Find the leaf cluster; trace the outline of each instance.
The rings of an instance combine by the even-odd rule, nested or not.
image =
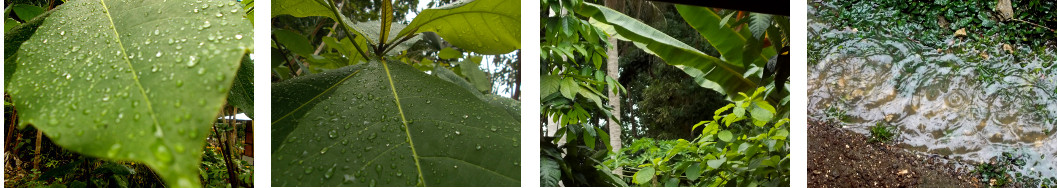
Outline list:
[[[657,141],[650,139],[638,139],[604,163],[611,168],[624,168],[626,172],[634,171],[630,183],[645,186],[789,186],[789,170],[788,119],[780,119],[771,124],[776,112],[761,95],[767,89],[761,87],[752,95],[745,95],[743,100],[738,100],[715,112],[714,120],[702,122],[694,126],[693,131],[700,130],[702,134],[693,140],[669,140]]]

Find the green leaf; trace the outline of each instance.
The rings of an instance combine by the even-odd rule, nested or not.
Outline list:
[[[560,168],[558,164],[558,160],[556,160],[546,156],[542,156],[540,160],[540,185],[543,187],[556,187],[560,186],[559,183],[561,176],[561,172]]]
[[[707,7],[676,5],[677,10],[686,22],[694,28],[720,53],[723,60],[746,67],[751,64],[762,65],[769,59],[764,54],[758,53],[746,53],[743,46],[748,43],[752,33],[747,30],[738,31],[734,30],[734,25],[729,24],[723,25],[714,24],[721,21],[720,16]],[[766,14],[752,14],[762,16],[753,17],[752,20],[759,22],[760,25],[754,26],[750,26],[749,30],[753,30],[752,27],[765,27],[760,32],[761,35],[767,27],[762,26],[764,23],[762,19],[756,17],[768,17],[766,24],[771,24],[770,19]],[[774,54],[773,49],[769,55]],[[742,90],[746,92],[751,90]]]
[[[726,160],[726,158],[721,158],[717,159],[709,160],[707,162],[707,165],[713,169],[718,169]]]
[[[767,31],[772,25],[772,17],[770,14],[754,13],[750,13],[750,17],[751,19],[749,27],[750,31],[754,37],[758,40],[763,40],[763,37]]]
[[[231,87],[229,94],[226,101],[233,106],[240,108],[242,111],[246,112],[246,115],[250,117],[254,117],[253,108],[254,103],[253,92],[253,60],[250,60],[248,56],[242,57],[241,63],[237,71],[234,82]]]
[[[20,19],[25,20],[30,20],[36,17],[45,12],[45,9],[42,7],[26,4],[15,4],[10,7],[12,10]]]
[[[447,48],[441,49],[438,53],[438,57],[442,59],[455,59],[462,58],[462,52],[459,52],[459,51],[449,47]]]
[[[277,175],[271,181],[274,186],[520,186],[519,146],[520,123],[509,113],[475,97],[472,93],[446,81],[425,74],[405,64],[397,62],[370,62],[296,78],[274,84],[272,96],[272,155],[273,173]],[[308,176],[314,181],[302,181]]]
[[[541,97],[541,98],[550,95],[554,93],[559,92],[559,87],[561,80],[557,77],[559,76],[551,75],[541,75],[540,79],[541,91],[540,89]]]
[[[652,167],[644,167],[644,168],[640,170],[633,175],[633,180],[635,184],[642,184],[649,183],[653,178],[656,172],[656,170]]]
[[[723,130],[718,133],[718,138],[723,141],[726,142],[730,142],[733,137],[732,133],[730,131],[726,130]]]
[[[736,96],[737,92],[751,91],[757,87],[756,83],[745,78],[742,74],[746,70],[743,65],[729,61],[724,61],[708,55],[657,30],[633,18],[603,6],[589,3],[585,3],[577,13],[589,17],[600,22],[612,25],[617,33],[628,40],[633,41],[636,46],[663,59],[667,63],[681,69],[693,78],[700,86],[718,91],[729,96]],[[744,42],[735,45],[740,49]]]
[[[297,17],[322,16],[337,20],[335,15],[329,7],[329,2],[326,0],[273,0],[271,4],[272,10],[272,18],[281,15],[289,15]]]
[[[694,163],[686,169],[685,174],[688,179],[692,181],[695,181],[700,177],[701,173],[701,168],[700,163]]]
[[[596,143],[596,134],[594,128],[588,127],[584,127],[585,132],[584,130],[582,133],[582,138],[584,138],[585,145],[592,149],[594,149],[594,147]]]
[[[312,45],[310,41],[302,35],[289,30],[283,29],[277,29],[272,31],[275,36],[277,42],[283,45],[286,49],[303,57],[311,57],[313,54],[315,49]]]
[[[12,98],[18,109],[22,125],[30,124],[42,131],[55,143],[65,149],[89,156],[112,160],[142,162],[151,168],[170,187],[196,187],[200,185],[198,176],[201,154],[210,127],[228,94],[241,60],[252,48],[252,28],[237,6],[230,6],[234,1],[206,0],[170,0],[165,2],[145,1],[108,1],[104,4],[98,1],[69,1],[55,9],[19,51],[18,67],[8,88]],[[208,13],[196,13],[192,10],[207,5],[212,7]]]
[[[760,121],[769,122],[773,117],[776,112],[774,107],[769,104],[761,99],[757,99],[757,100],[752,102],[752,106],[749,108],[752,118]]]
[[[375,40],[384,45],[385,41],[389,41],[389,34],[390,28],[394,19],[393,10],[392,0],[381,0],[381,12],[380,19],[381,17],[380,23],[381,27],[379,32],[380,34],[379,40]]]
[[[443,7],[423,10],[408,26],[400,31],[398,37],[425,32],[434,32],[441,36],[446,41],[459,48],[486,55],[504,54],[520,48],[521,21],[521,2],[517,0],[475,0],[455,2]]]
[[[433,75],[443,80],[453,83],[478,97],[483,97],[482,93],[477,91],[476,87],[475,87],[470,83],[450,70],[441,66],[437,66],[432,71]]]
[[[22,24],[17,21],[11,18],[6,18],[4,23],[5,29],[4,28],[5,33],[9,32],[13,28],[20,26]]]
[[[571,100],[575,99],[576,94],[579,92],[580,86],[580,85],[576,83],[575,79],[569,77],[565,77],[567,78],[562,79],[559,90],[562,95],[563,96]]]

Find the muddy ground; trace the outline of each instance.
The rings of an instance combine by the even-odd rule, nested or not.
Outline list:
[[[955,162],[949,162],[941,156],[916,154],[890,144],[876,143],[867,143],[868,137],[860,134],[817,122],[809,122],[808,133],[808,187],[988,187],[971,174],[972,169],[958,168]]]

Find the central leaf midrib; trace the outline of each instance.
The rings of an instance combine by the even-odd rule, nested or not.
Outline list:
[[[132,79],[135,81],[137,88],[143,96],[145,103],[156,130],[155,134],[161,133],[160,124],[157,119],[155,110],[153,108],[151,101],[144,88],[140,80],[136,74],[136,69],[131,65],[131,60],[126,57],[125,54],[129,54],[127,48],[126,50],[123,43],[121,40],[120,34],[117,30],[117,27],[111,15],[111,11],[106,4],[104,0],[99,0],[101,7],[106,10],[103,14],[105,14],[110,24],[115,36],[114,38],[120,48],[122,53],[119,57],[125,61],[132,73]],[[155,136],[161,136],[160,134]]]
[[[419,157],[417,153],[417,150],[414,145],[412,137],[411,138],[410,128],[407,123],[402,107],[400,103],[398,94],[396,90],[393,82],[393,78],[387,65],[387,62],[384,58],[380,60],[382,64],[386,74],[393,96],[401,118],[401,123],[404,128],[405,133],[407,137],[406,141],[409,145],[410,149],[412,152],[415,165],[418,174],[419,182],[421,182],[423,186],[427,186],[423,176],[423,172],[419,161]]]

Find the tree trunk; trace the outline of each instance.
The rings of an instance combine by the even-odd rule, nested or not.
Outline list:
[[[40,154],[42,138],[42,131],[38,129],[36,136],[36,141],[34,154],[35,156],[33,160],[33,169],[39,169]]]
[[[620,150],[622,145],[621,138],[622,127],[615,121],[620,119],[620,99],[618,94],[616,88],[608,88],[609,105],[613,107],[611,113],[614,114],[611,119],[607,121],[609,125],[610,144],[612,145],[613,152],[616,152]],[[608,39],[610,45],[607,51],[607,75],[611,77],[615,80],[617,80],[619,76],[618,65],[619,65],[618,58],[618,40],[614,37],[610,36]],[[615,10],[620,11],[622,10],[622,3],[625,1],[619,0],[605,0],[606,6]],[[617,168],[613,170],[613,174],[622,174],[622,168]]]

